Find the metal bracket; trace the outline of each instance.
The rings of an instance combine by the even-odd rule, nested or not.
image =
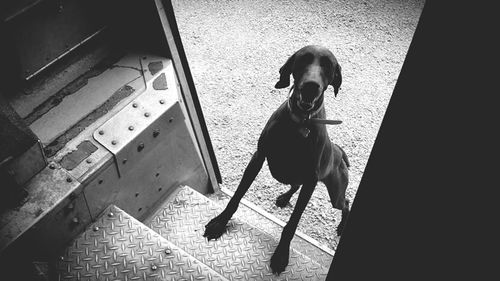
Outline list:
[[[162,70],[154,74],[151,78],[146,80],[146,90],[116,114],[94,131],[93,138],[110,151],[114,156],[118,172],[120,176],[125,174],[134,167],[133,163],[136,162],[150,151],[154,149],[179,122],[184,122],[184,116],[179,103],[174,70],[171,61],[167,59],[167,63]],[[163,87],[157,87],[159,83]]]

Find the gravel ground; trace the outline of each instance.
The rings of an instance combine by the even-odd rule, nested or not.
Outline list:
[[[392,1],[362,0],[329,1],[311,0],[268,1],[258,0],[223,1],[211,0],[173,0],[173,5],[182,39],[204,113],[223,178],[223,186],[234,191],[251,156],[255,150],[259,135],[270,115],[287,97],[288,89],[277,90],[273,87],[279,77],[278,70],[288,57],[301,47],[310,44],[324,45],[332,50],[342,67],[343,83],[336,99],[331,87],[326,91],[325,106],[329,118],[343,120],[341,125],[328,127],[330,139],[344,148],[351,162],[350,179],[347,196],[353,201],[373,144],[404,60],[424,4],[424,0]],[[339,240],[334,231],[340,220],[340,211],[332,208],[325,185],[319,184],[301,219],[299,230],[334,250]],[[262,169],[245,198],[286,222],[294,207],[279,208],[274,205],[276,197],[289,188],[273,179],[265,163]],[[297,199],[298,193],[290,200],[293,207]]]

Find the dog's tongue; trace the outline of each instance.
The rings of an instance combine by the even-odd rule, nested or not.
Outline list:
[[[302,102],[297,102],[297,104],[302,110],[307,111],[311,110],[313,108],[314,104],[301,101]]]

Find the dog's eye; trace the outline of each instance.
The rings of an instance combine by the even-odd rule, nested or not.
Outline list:
[[[314,60],[314,55],[309,53],[303,55],[298,58],[297,59],[295,63],[295,69],[300,70],[304,70],[307,65],[311,64]]]
[[[320,65],[327,73],[331,73],[333,69],[333,65],[331,61],[328,57],[327,57],[324,56],[320,58]]]

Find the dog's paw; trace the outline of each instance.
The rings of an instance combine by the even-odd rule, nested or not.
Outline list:
[[[343,231],[344,227],[344,223],[341,221],[337,227],[336,232],[338,234],[336,235],[340,237]]]
[[[278,275],[279,275],[285,270],[288,265],[289,261],[289,246],[287,247],[280,247],[279,244],[271,258],[270,264],[270,268],[271,268],[273,274]]]
[[[343,231],[347,220],[350,212],[349,213],[348,205],[349,207],[349,202],[350,201],[346,200],[347,204],[346,202],[347,207],[342,211],[342,217],[340,222],[338,226],[337,227],[336,231],[338,236],[342,236],[341,235]]]
[[[281,208],[283,208],[287,206],[289,204],[290,198],[286,193],[284,193],[277,197],[275,204],[277,206]]]
[[[228,219],[221,215],[219,215],[211,220],[210,222],[205,225],[205,231],[203,235],[205,237],[210,241],[212,239],[216,240],[222,236],[226,230],[229,219]]]
[[[340,222],[337,227],[336,232],[338,236],[342,236],[341,235],[344,229],[345,225],[347,219],[346,216],[342,216],[342,218]]]

